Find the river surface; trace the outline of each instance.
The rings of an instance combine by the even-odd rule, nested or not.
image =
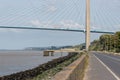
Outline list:
[[[55,54],[54,56],[44,57],[43,56],[43,52],[41,51],[0,51],[0,76],[7,75],[18,72],[30,69],[36,67],[41,64],[45,63],[52,60],[53,59],[63,56],[67,55],[69,53],[65,53],[61,55],[61,53],[55,53]]]

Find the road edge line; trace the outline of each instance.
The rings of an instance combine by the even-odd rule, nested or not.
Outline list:
[[[111,73],[117,80],[120,80],[120,79],[110,68],[106,65],[98,58],[93,54],[98,61]]]

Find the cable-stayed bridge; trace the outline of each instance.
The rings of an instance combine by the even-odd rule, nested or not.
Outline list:
[[[33,30],[49,30],[60,31],[64,31],[77,32],[81,32],[85,33],[87,31],[85,30],[80,29],[82,30],[79,29],[78,30],[76,29],[61,29],[57,28],[59,29],[53,28],[42,28],[28,27],[14,27],[4,26],[0,26],[1,29],[26,29],[30,30],[28,29]],[[89,32],[94,33],[102,33],[111,34],[115,34],[115,32],[109,31],[98,31],[92,30]]]
[[[5,8],[3,9],[5,10],[1,9],[1,10],[0,16],[1,14],[0,21],[0,28],[23,29],[27,29],[52,30],[66,31],[83,32],[87,33],[87,23],[90,27],[90,32],[93,33],[108,33],[113,34],[116,32],[114,31],[119,31],[120,28],[119,27],[120,20],[119,15],[119,2],[118,0],[107,2],[106,0],[100,1],[102,0],[95,1],[97,0],[91,0],[87,4],[86,1],[89,1],[89,0],[65,0],[67,1],[61,0],[47,0],[43,1],[39,0],[32,1],[34,0],[25,0],[17,1],[6,3],[6,1],[0,0],[2,1],[1,8]],[[88,7],[88,11],[87,8],[87,6]],[[108,4],[110,5],[105,5]],[[88,44],[90,43],[89,41]],[[87,10],[87,12],[85,11]],[[85,13],[89,13],[87,14]],[[88,17],[86,16],[88,15]],[[3,4],[5,5],[2,5]],[[117,5],[114,5],[115,4]]]
[[[120,31],[120,0],[72,0],[10,0],[0,0],[0,29],[15,29],[20,30],[18,29],[31,30],[44,30],[63,31],[80,32],[85,33],[86,50],[88,51],[89,50],[90,42],[90,33],[95,33],[115,34],[116,31]],[[111,55],[107,54],[99,54],[104,52],[91,52],[90,57],[90,65],[91,63],[90,68],[88,72],[88,79],[95,80],[120,80],[120,68],[119,70],[120,64],[120,57],[118,56]],[[107,42],[104,42],[106,47]],[[7,43],[10,40],[6,40]],[[113,43],[108,40],[108,42]],[[115,47],[117,46],[112,45]],[[10,35],[6,36],[9,37],[9,36]]]

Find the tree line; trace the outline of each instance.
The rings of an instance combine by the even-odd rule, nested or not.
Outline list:
[[[118,32],[117,32],[114,34],[105,34],[101,35],[99,39],[98,40],[94,40],[91,44],[90,46],[90,50],[101,51],[107,51],[116,52],[120,52],[120,31]]]

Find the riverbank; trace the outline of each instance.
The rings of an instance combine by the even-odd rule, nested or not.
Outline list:
[[[69,53],[65,52],[60,53],[62,52],[55,52],[54,56],[48,56],[50,57],[43,56],[43,51],[19,51],[15,50],[17,51],[0,51],[0,76],[3,76],[8,75],[22,71],[23,71],[34,68],[42,64],[47,63],[47,62],[60,57],[68,55],[68,54]]]
[[[55,67],[59,64],[65,61],[71,59],[69,58],[73,57],[77,55],[76,53],[74,54],[70,54],[66,56],[58,58],[48,62],[48,63],[43,64],[35,68],[21,72],[14,74],[13,74],[6,76],[0,77],[0,80],[24,80],[33,78],[41,74],[46,71]]]
[[[53,80],[54,76],[62,70],[67,66],[69,65],[76,60],[81,57],[84,53],[79,53],[81,54],[78,54],[74,56],[60,64],[53,68],[44,72],[36,77],[32,79],[26,79],[29,80]],[[74,54],[74,53],[73,52],[73,54]]]

